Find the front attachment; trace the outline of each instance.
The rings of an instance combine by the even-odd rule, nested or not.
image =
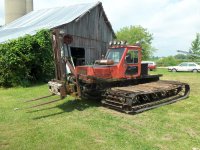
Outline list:
[[[48,82],[49,90],[52,94],[58,95],[61,97],[59,98],[64,98],[66,95],[66,91],[65,82],[53,80]]]
[[[40,101],[44,99],[58,95],[60,97],[46,102],[42,102],[38,104],[31,106],[27,107],[30,108],[34,108],[39,107],[45,105],[46,105],[57,102],[61,100],[63,100],[66,95],[66,93],[65,82],[53,80],[52,80],[48,82],[49,90],[52,93],[49,95],[40,97],[26,101],[25,100],[26,104],[28,102]]]

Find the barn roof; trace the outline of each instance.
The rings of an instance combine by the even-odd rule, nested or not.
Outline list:
[[[51,29],[69,23],[82,17],[88,12],[92,9],[99,5],[103,8],[101,2],[96,2],[94,3],[87,3],[74,5],[70,6],[53,8],[49,9],[37,10],[31,12],[24,16],[20,18],[1,28],[0,29],[0,43],[6,42],[7,41],[11,39],[15,39],[19,37],[21,37],[27,34],[34,35],[38,30],[43,29]],[[114,36],[115,36],[114,32],[110,23],[107,18],[104,11],[104,16],[107,24],[111,30]]]

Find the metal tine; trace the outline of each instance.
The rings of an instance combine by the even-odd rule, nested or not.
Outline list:
[[[55,94],[51,94],[51,95],[44,96],[37,98],[31,100],[25,101],[25,103],[35,101],[46,98],[53,96],[55,96]]]
[[[28,107],[28,110],[30,108],[34,108],[48,104],[53,103],[64,99],[62,98],[58,98],[60,99],[56,99],[48,102],[37,104],[39,105],[36,105]]]

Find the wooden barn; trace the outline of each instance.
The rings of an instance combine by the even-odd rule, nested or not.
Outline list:
[[[38,30],[43,29],[58,29],[64,33],[64,34],[68,34],[72,36],[73,40],[69,47],[71,54],[75,61],[75,65],[87,64],[91,64],[95,60],[100,58],[102,54],[106,55],[105,54],[109,42],[115,38],[115,34],[109,21],[106,15],[101,2],[94,3],[90,3],[80,4],[70,6],[33,11],[22,17],[7,25],[0,29],[0,35],[4,35],[0,37],[0,43],[4,42],[10,39],[14,39],[26,35],[24,34],[29,34],[34,35]],[[63,48],[66,49],[66,45],[64,45]]]

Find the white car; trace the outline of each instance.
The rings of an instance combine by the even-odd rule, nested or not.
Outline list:
[[[168,67],[168,71],[176,72],[177,71],[185,71],[196,72],[200,72],[200,65],[197,64],[193,62],[184,62],[182,63],[177,66],[170,66]]]

